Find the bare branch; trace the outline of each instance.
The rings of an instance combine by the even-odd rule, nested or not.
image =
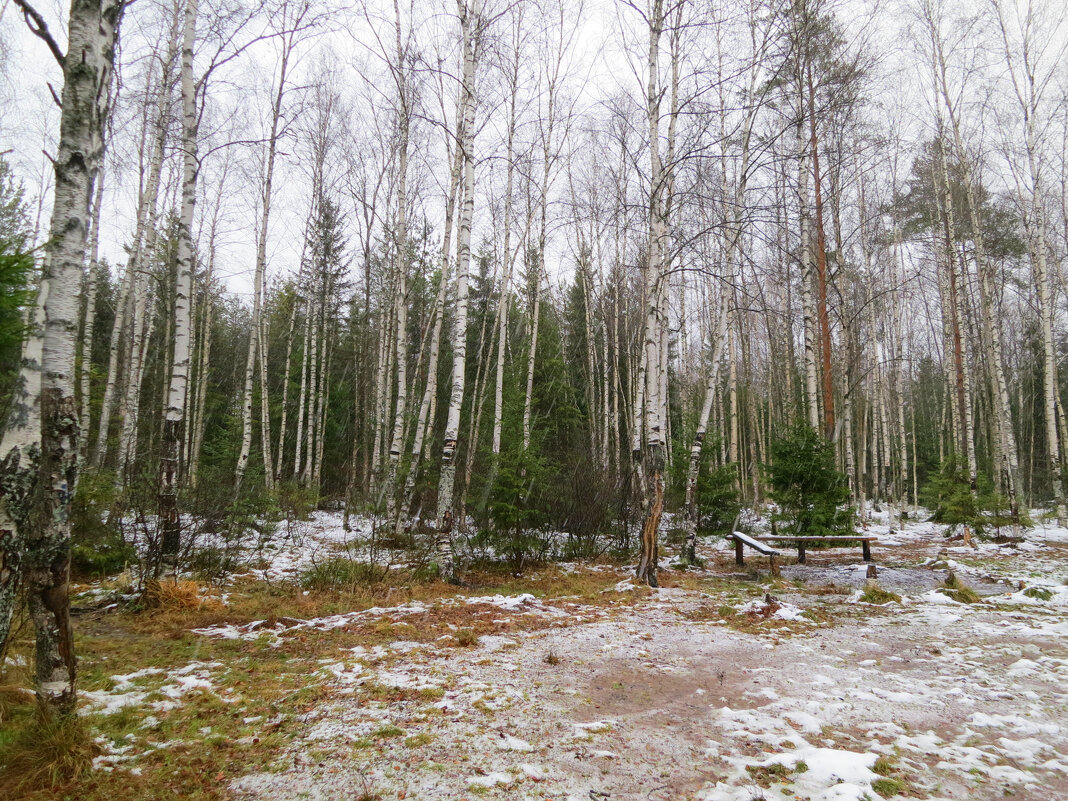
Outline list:
[[[25,0],[15,0],[15,4],[22,12],[27,25],[31,33],[44,41],[61,68],[65,68],[65,56],[58,44],[51,34],[42,15]]]

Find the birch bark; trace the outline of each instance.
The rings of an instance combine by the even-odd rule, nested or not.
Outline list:
[[[401,35],[401,19],[398,0],[394,0],[396,64],[391,70],[398,90],[398,155],[394,241],[395,301],[397,305],[395,338],[397,351],[395,374],[397,386],[394,422],[389,449],[389,461],[386,480],[383,490],[387,505],[387,518],[394,527],[397,522],[396,480],[399,462],[404,443],[407,401],[408,325],[407,313],[408,297],[408,252],[407,211],[408,201],[407,182],[411,110],[407,75],[405,71],[406,54]]]
[[[281,135],[280,126],[290,60],[297,43],[297,32],[307,5],[301,4],[293,21],[289,19],[289,3],[284,3],[281,12],[282,24],[290,29],[284,34],[280,58],[278,80],[272,100],[270,129],[268,135],[261,203],[261,216],[257,233],[255,264],[253,311],[245,369],[242,411],[242,443],[235,471],[234,499],[239,496],[251,449],[252,430],[253,376],[261,338],[261,319],[263,299],[266,283],[266,247],[273,192],[273,183],[278,142]],[[269,418],[264,418],[261,408],[261,417],[264,433],[268,435],[263,441],[265,459],[264,472],[267,490],[273,489],[273,470],[270,458]],[[266,354],[260,354],[261,370],[261,402],[266,410],[267,384],[262,379],[266,372]]]
[[[183,119],[182,132],[183,170],[180,213],[178,229],[177,268],[174,303],[174,340],[159,468],[159,522],[162,554],[172,558],[179,550],[181,525],[177,504],[178,492],[180,445],[182,439],[190,363],[190,336],[191,332],[190,303],[194,258],[192,231],[199,169],[198,144],[198,122],[193,67],[194,48],[199,0],[186,0],[182,45],[181,90]]]
[[[102,167],[97,175],[90,230],[89,256],[87,270],[85,313],[83,320],[80,356],[80,388],[79,453],[82,460],[87,456],[90,421],[92,350],[96,312],[97,281],[100,267],[98,263],[100,215],[104,183],[104,172]]]
[[[474,206],[474,148],[475,82],[480,36],[483,24],[481,17],[481,0],[471,0],[470,7],[465,0],[457,0],[462,37],[463,77],[463,99],[462,104],[463,138],[459,146],[463,157],[464,193],[459,225],[455,303],[452,336],[453,355],[452,384],[445,432],[438,491],[437,557],[439,570],[446,580],[455,581],[456,575],[452,537],[455,513],[453,499],[460,415],[463,400],[466,368],[466,342],[468,291],[468,276],[471,253],[471,230]]]
[[[54,163],[55,193],[42,279],[47,285],[43,302],[44,326],[41,359],[41,444],[40,471],[33,512],[36,525],[27,533],[24,572],[29,610],[37,632],[35,673],[38,703],[52,711],[70,715],[74,711],[76,666],[69,608],[70,508],[78,477],[79,416],[75,400],[75,357],[79,311],[79,299],[93,184],[102,160],[110,83],[124,2],[95,3],[72,2],[68,25],[68,55],[62,62],[64,76],[59,141]]]

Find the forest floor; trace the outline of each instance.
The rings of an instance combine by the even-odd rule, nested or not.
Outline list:
[[[74,786],[28,795],[33,798],[331,799],[652,799],[861,801],[894,797],[1037,801],[1068,797],[1068,532],[1045,524],[1027,531],[1024,543],[968,545],[943,538],[941,526],[915,522],[893,533],[885,523],[871,525],[879,585],[901,599],[869,604],[859,548],[810,551],[807,565],[785,564],[782,579],[769,577],[762,557],[739,569],[726,542],[707,543],[702,569],[674,570],[664,561],[661,590],[635,587],[624,564],[552,564],[523,575],[469,573],[466,587],[404,582],[401,569],[368,589],[341,592],[302,591],[291,581],[325,555],[353,548],[335,516],[321,513],[294,538],[260,554],[256,570],[216,591],[179,584],[154,610],[134,613],[117,606],[122,579],[82,586],[76,605],[84,718],[100,745],[94,772]],[[938,589],[950,570],[981,596],[976,603],[960,603]],[[29,638],[23,634],[8,662],[8,682],[25,682]]]

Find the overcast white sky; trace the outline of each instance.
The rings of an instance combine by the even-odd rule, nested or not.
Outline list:
[[[60,72],[44,45],[28,33],[10,0],[0,0],[0,82],[0,148],[26,182],[29,196],[41,199],[41,226],[46,229],[52,174],[44,152],[53,150],[59,115],[47,86],[59,88]],[[116,265],[125,262],[123,247],[132,234],[137,195],[138,119],[129,111],[142,87],[146,52],[159,38],[158,10],[166,0],[140,0],[129,7],[123,25],[123,110],[117,118],[107,178],[100,254]],[[605,116],[599,103],[622,92],[637,96],[642,78],[625,54],[629,46],[639,60],[645,51],[637,13],[615,0],[587,0],[581,12],[570,67],[569,91],[577,109],[587,113],[585,120]],[[931,123],[926,88],[917,83],[917,56],[902,32],[909,18],[907,0],[875,4],[858,0],[840,6],[847,33],[869,41],[880,53],[871,114],[880,116],[875,125],[897,118],[907,139],[930,135]],[[331,15],[332,31],[303,44],[294,83],[306,86],[325,64],[337,71],[335,81],[354,116],[368,125],[372,105],[384,104],[390,81],[372,54],[379,45],[374,35],[391,36],[392,3],[365,13],[350,8]],[[243,146],[209,155],[202,171],[200,213],[210,211],[222,167],[227,164],[231,175],[225,186],[216,270],[231,292],[249,294],[258,211],[256,146]],[[267,42],[251,49],[218,76],[212,90],[214,105],[206,126],[220,128],[219,138],[257,139],[264,132],[276,49]],[[282,142],[270,227],[268,275],[275,277],[295,271],[309,199],[306,137],[298,133]],[[504,176],[500,161],[504,111],[498,107],[500,89],[487,78],[484,105],[480,108],[479,163],[475,246],[491,229],[489,194],[498,193]],[[446,180],[441,153],[441,133],[430,123],[418,125],[412,182],[421,193],[420,204],[440,234],[440,187]],[[348,210],[352,245],[356,247],[356,212],[345,188],[355,173],[352,163],[371,149],[367,132],[351,129],[340,137],[335,170],[340,195]],[[415,22],[426,60],[455,30],[454,4],[441,0],[435,4],[419,2]],[[57,0],[43,0],[39,7],[62,42],[65,6]],[[550,241],[559,276],[567,273],[569,242],[560,234]],[[176,199],[176,160],[172,148],[169,194],[163,194],[163,209]],[[306,108],[295,122],[295,131],[308,124],[313,112]],[[565,193],[567,175],[557,175],[553,191]],[[453,69],[455,50],[446,50],[445,68]],[[978,129],[992,148],[996,131]],[[531,8],[531,27],[546,21]],[[496,35],[507,35],[507,24],[497,24]],[[716,7],[729,14],[739,2]],[[204,53],[198,53],[198,70],[203,67]],[[528,120],[526,137],[534,133]]]

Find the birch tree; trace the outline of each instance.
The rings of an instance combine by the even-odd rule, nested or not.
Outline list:
[[[462,155],[463,189],[457,246],[455,301],[452,332],[452,384],[445,430],[438,489],[437,516],[437,547],[438,567],[445,580],[454,581],[456,576],[452,537],[455,514],[464,512],[453,508],[453,494],[461,408],[463,403],[466,372],[466,340],[468,296],[468,278],[471,256],[471,231],[474,208],[475,173],[474,147],[475,135],[475,77],[484,22],[481,16],[481,0],[457,0],[462,46],[462,99],[460,108],[462,137],[458,147]]]
[[[182,176],[181,209],[178,227],[177,275],[174,298],[174,340],[159,469],[159,521],[162,554],[169,557],[179,552],[181,524],[177,506],[180,446],[182,441],[190,365],[191,310],[192,278],[194,267],[193,225],[199,168],[198,142],[197,88],[194,81],[193,62],[199,0],[186,0],[183,27],[181,77],[182,115]]]
[[[79,416],[75,393],[75,353],[77,344],[79,299],[93,186],[102,160],[109,94],[120,22],[126,5],[122,2],[72,3],[67,23],[67,53],[61,51],[40,14],[23,0],[16,0],[32,31],[46,43],[63,71],[59,144],[54,161],[55,191],[41,284],[40,417],[39,474],[35,493],[22,495],[23,504],[31,503],[34,525],[19,525],[31,518],[24,509],[7,508],[8,519],[16,525],[3,535],[24,547],[23,572],[29,609],[36,631],[36,689],[38,701],[48,711],[70,715],[74,710],[76,665],[69,609],[70,510],[78,479]],[[24,393],[19,404],[23,415],[3,450],[5,480],[15,479],[23,490],[35,465],[32,398]],[[27,349],[26,369],[32,373],[36,343]],[[27,375],[20,392],[31,392],[35,379]]]
[[[265,289],[266,251],[272,200],[275,165],[279,141],[284,132],[283,107],[292,59],[304,28],[304,20],[309,11],[308,0],[284,0],[278,12],[278,24],[280,28],[280,48],[278,73],[271,104],[269,130],[266,140],[266,152],[264,158],[262,191],[259,199],[261,212],[257,233],[253,294],[254,298],[248,351],[245,368],[242,410],[242,433],[241,446],[235,471],[234,498],[238,498],[250,455],[252,437],[253,387],[254,371],[258,356],[261,364],[266,364],[266,354],[259,350],[262,334],[261,311]],[[265,448],[265,479],[268,491],[272,489],[274,475],[269,454],[270,432],[265,430],[266,436],[261,438]],[[265,428],[269,426],[269,419],[263,415],[267,407],[265,400],[261,415]],[[267,389],[261,373],[261,394],[266,399]]]

